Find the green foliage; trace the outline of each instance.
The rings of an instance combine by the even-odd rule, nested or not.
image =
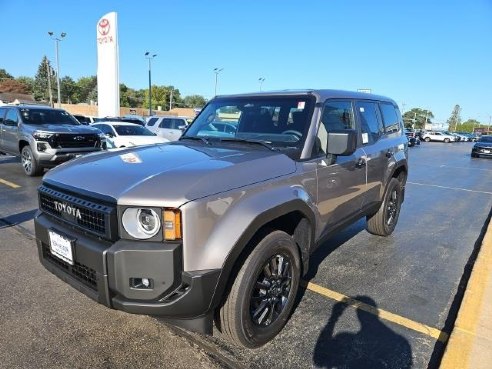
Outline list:
[[[461,119],[460,112],[461,114],[461,109],[460,105],[456,104],[453,110],[450,117],[447,121],[449,128],[450,131],[458,131],[457,128],[461,123]]]
[[[39,66],[36,74],[34,80],[33,89],[34,99],[44,101],[49,101],[48,77],[49,79],[50,77],[52,94],[55,101],[57,96],[56,87],[56,80],[53,68],[51,66],[49,61],[46,56],[44,56]],[[48,76],[48,69],[50,72],[50,76]]]
[[[14,77],[8,73],[5,69],[0,69],[0,81],[4,79],[13,79]]]
[[[185,107],[194,108],[202,108],[206,103],[206,101],[204,97],[200,95],[189,95],[191,96],[186,96],[184,99],[184,105]]]
[[[72,78],[68,76],[66,76],[61,79],[60,84],[61,94],[61,98],[62,102],[71,103],[76,103],[78,102],[77,97],[78,86]]]
[[[22,77],[18,77],[16,80],[26,86],[28,95],[29,94],[32,94],[34,89],[34,79],[30,77],[24,76],[20,76]]]
[[[74,99],[79,103],[90,103],[90,101],[97,101],[97,79],[94,75],[89,77],[82,77],[76,82],[77,86],[77,89],[74,95]]]
[[[409,128],[424,129],[426,124],[432,124],[431,118],[432,120],[434,117],[433,113],[429,110],[418,108],[413,108],[403,114],[403,118],[405,127]]]

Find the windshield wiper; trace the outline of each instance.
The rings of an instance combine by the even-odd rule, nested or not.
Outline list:
[[[237,138],[220,138],[220,140],[218,141],[225,142],[235,142],[253,144],[257,144],[262,146],[272,151],[279,151],[278,148],[272,146],[270,142],[260,140],[256,140]]]
[[[186,139],[194,140],[198,140],[203,142],[208,145],[210,145],[210,143],[207,139],[203,137],[193,136],[181,136],[179,139],[180,141]]]

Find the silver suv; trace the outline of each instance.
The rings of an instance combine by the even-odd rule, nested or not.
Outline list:
[[[393,232],[398,220],[407,177],[407,143],[399,110],[394,100],[374,95],[331,90],[305,90],[223,96],[212,99],[177,142],[98,154],[76,160],[47,173],[39,190],[39,211],[34,219],[40,261],[48,270],[100,303],[126,312],[161,316],[184,328],[210,334],[214,320],[218,329],[234,342],[251,348],[260,346],[272,339],[283,327],[291,314],[300,280],[308,271],[310,254],[336,231],[362,217],[366,217],[368,232],[385,237]]]
[[[29,176],[36,176],[43,173],[44,168],[50,168],[85,153],[101,150],[103,137],[100,131],[94,128],[82,125],[72,116],[64,110],[41,106],[33,106],[22,105],[18,106],[0,106],[0,151],[14,155],[20,155],[25,174]]]

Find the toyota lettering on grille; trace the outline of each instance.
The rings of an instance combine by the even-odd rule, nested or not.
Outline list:
[[[72,139],[76,141],[80,141],[84,140],[84,137],[83,136],[76,136]]]
[[[81,213],[80,210],[74,207],[62,202],[54,201],[54,205],[56,210],[62,212],[63,212],[78,219],[82,219]]]

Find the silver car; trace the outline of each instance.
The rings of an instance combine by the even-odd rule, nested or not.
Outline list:
[[[292,311],[300,280],[308,272],[310,254],[337,230],[363,217],[367,218],[367,231],[385,237],[395,230],[404,196],[408,169],[407,161],[408,143],[403,131],[403,122],[396,103],[391,99],[370,94],[330,90],[304,90],[222,96],[216,97],[208,103],[178,141],[160,145],[128,148],[78,159],[48,173],[39,189],[39,211],[34,219],[40,261],[47,269],[101,304],[127,312],[160,316],[177,325],[203,333],[212,333],[213,322],[232,342],[252,348],[261,346],[276,336],[284,326]]]

